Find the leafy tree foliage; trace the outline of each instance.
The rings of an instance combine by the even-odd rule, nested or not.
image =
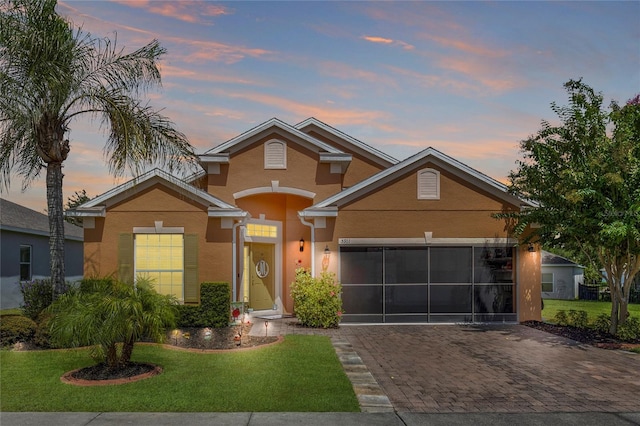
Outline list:
[[[598,270],[603,269],[612,296],[611,333],[615,334],[618,326],[624,323],[628,316],[628,301],[633,279],[640,269],[640,98],[636,97],[622,106],[612,102],[608,111],[602,107],[603,97],[581,81],[572,80],[564,84],[569,96],[569,104],[561,107],[552,102],[552,109],[561,122],[556,125],[544,120],[538,133],[521,142],[520,147],[524,157],[517,170],[510,173],[510,191],[518,196],[532,201],[538,206],[519,213],[505,213],[499,216],[515,218],[517,222],[516,231],[521,234],[527,225],[533,225],[533,233],[527,236],[527,241],[537,241],[548,247],[562,248],[574,253],[580,253]]]
[[[111,172],[117,176],[129,171],[135,175],[148,165],[155,164],[172,170],[196,159],[192,148],[183,134],[176,130],[171,122],[141,99],[146,90],[162,84],[157,62],[166,51],[156,40],[128,54],[107,38],[97,38],[76,28],[55,12],[56,0],[0,0],[0,117],[0,177],[3,187],[8,187],[13,173],[22,177],[24,190],[46,169],[47,207],[50,228],[51,278],[57,293],[61,294],[64,284],[64,225],[62,189],[63,181],[62,166],[72,148],[68,136],[71,123],[81,115],[99,121],[108,137],[104,151]]]
[[[97,363],[106,363],[112,370],[124,367],[130,362],[135,343],[143,338],[148,338],[162,343],[167,328],[175,325],[177,299],[170,296],[158,294],[148,280],[138,279],[135,286],[110,279],[85,279],[78,289],[71,289],[59,297],[49,308],[52,317],[49,321],[50,337],[53,344],[62,347],[93,346],[92,356]]]
[[[68,197],[66,205],[64,207],[65,211],[73,209],[83,204],[91,199],[86,193],[86,190],[82,189],[81,191],[75,191],[72,196]],[[65,221],[78,226],[82,226],[83,222],[81,217],[75,217],[65,216]]]

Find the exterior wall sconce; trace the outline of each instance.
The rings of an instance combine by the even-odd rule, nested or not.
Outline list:
[[[535,248],[533,244],[531,243],[530,242],[527,249],[529,253],[531,253],[535,252]]]
[[[304,251],[304,246],[305,242],[303,238],[302,237],[299,241],[299,251],[302,252]]]
[[[326,245],[324,251],[324,255],[328,255],[326,256],[330,255],[331,252],[328,246],[329,245]]]

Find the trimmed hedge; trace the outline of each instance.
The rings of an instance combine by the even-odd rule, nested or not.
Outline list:
[[[200,305],[179,305],[178,310],[177,327],[207,327],[222,328],[228,326],[230,321],[230,313],[231,293],[230,284],[226,282],[203,282],[200,288]]]
[[[11,345],[18,342],[27,342],[31,340],[35,334],[37,325],[33,320],[25,316],[19,315],[2,315],[0,318],[0,345],[5,346]]]

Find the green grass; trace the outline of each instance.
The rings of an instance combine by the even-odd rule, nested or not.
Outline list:
[[[6,309],[0,310],[0,315],[22,315],[23,313],[22,309],[18,308],[13,308],[9,309]]]
[[[327,336],[307,336],[291,335],[279,344],[247,351],[230,351],[226,353],[195,353],[171,350],[155,345],[135,345],[133,361],[156,363],[164,368],[163,374],[137,382],[112,386],[82,387],[61,383],[60,378],[65,372],[93,364],[86,349],[51,351],[0,351],[0,387],[2,394],[1,411],[65,411],[100,412],[107,411],[134,412],[138,411],[149,412],[290,412],[359,411],[358,400]]]
[[[587,312],[589,320],[593,320],[602,313],[610,315],[611,311],[611,302],[576,300],[568,300],[544,299],[544,308],[542,311],[542,317],[543,321],[553,322],[556,314],[559,310],[565,310],[568,314],[569,310],[574,310],[578,311],[583,310]],[[629,304],[629,311],[631,316],[640,317],[640,304]]]

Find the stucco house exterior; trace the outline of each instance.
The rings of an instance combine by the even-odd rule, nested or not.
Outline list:
[[[48,216],[4,199],[0,199],[0,309],[17,308],[23,303],[19,282],[50,277],[50,261]],[[67,281],[75,281],[82,278],[83,270],[83,228],[65,222],[65,269]]]
[[[543,299],[577,299],[579,294],[578,288],[580,284],[584,284],[584,267],[564,257],[542,250],[541,253],[541,287]]]
[[[540,318],[540,253],[531,253],[509,234],[507,223],[493,218],[492,213],[517,210],[528,204],[508,193],[504,185],[431,147],[400,161],[312,117],[294,126],[273,118],[199,155],[202,171],[184,181],[156,168],[79,206],[72,214],[84,218],[85,276],[117,274],[128,281],[141,274],[154,278],[158,291],[174,294],[185,303],[199,303],[199,283],[206,281],[226,281],[232,284],[232,300],[246,302],[255,312],[276,315],[295,313],[289,289],[298,267],[308,268],[314,276],[324,271],[335,273],[343,288],[344,322],[376,323],[522,321]]]

